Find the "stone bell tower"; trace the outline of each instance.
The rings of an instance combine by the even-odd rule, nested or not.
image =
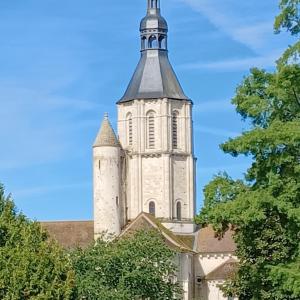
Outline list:
[[[192,102],[184,93],[169,61],[168,54],[168,44],[167,40],[168,26],[166,20],[162,17],[159,0],[148,0],[147,15],[142,20],[140,24],[141,57],[132,78],[124,95],[118,102],[118,130],[120,142],[126,154],[126,185],[125,189],[128,220],[133,220],[142,212],[148,212],[163,220],[164,224],[175,232],[193,232],[193,218],[195,214],[195,162],[193,146]]]

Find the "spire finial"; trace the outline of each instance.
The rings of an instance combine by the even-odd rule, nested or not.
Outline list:
[[[148,14],[150,11],[157,10],[160,8],[160,1],[158,0],[148,0]]]
[[[108,120],[108,113],[106,111],[104,114],[104,120]]]

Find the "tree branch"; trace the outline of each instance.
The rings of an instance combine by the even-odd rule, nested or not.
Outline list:
[[[292,88],[296,101],[299,106],[300,106],[300,101],[299,97],[298,97],[296,92],[294,88]]]

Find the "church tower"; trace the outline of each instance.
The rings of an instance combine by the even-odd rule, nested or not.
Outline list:
[[[140,23],[141,57],[133,76],[124,95],[118,102],[118,129],[119,139],[126,156],[126,177],[124,202],[126,206],[126,220],[133,220],[142,212],[148,212],[161,219],[165,226],[176,232],[190,232],[194,230],[193,220],[195,213],[195,160],[193,147],[192,102],[184,93],[169,61],[168,54],[168,24],[161,14],[159,0],[148,0],[147,14]]]
[[[106,114],[103,121],[99,132],[93,146],[93,171],[94,185],[93,189],[94,195],[94,235],[96,239],[103,234],[114,235],[119,235],[121,230],[121,222],[122,204],[120,200],[122,192],[121,191],[121,164],[122,154],[120,145]]]

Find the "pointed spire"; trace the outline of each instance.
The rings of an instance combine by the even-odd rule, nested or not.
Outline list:
[[[168,28],[167,21],[160,15],[160,4],[159,0],[148,0],[147,14],[141,21],[140,25],[141,41],[141,58],[133,76],[124,95],[118,103],[122,103],[136,99],[149,99],[164,98],[184,100],[189,100],[189,98],[185,95],[168,58],[168,47],[167,38]]]
[[[160,12],[160,1],[158,0],[148,0],[148,8],[147,13],[150,14],[159,14]]]
[[[103,122],[97,136],[95,141],[93,147],[100,147],[105,146],[116,147],[120,147],[120,144],[112,127],[108,118],[108,113],[105,113]]]

